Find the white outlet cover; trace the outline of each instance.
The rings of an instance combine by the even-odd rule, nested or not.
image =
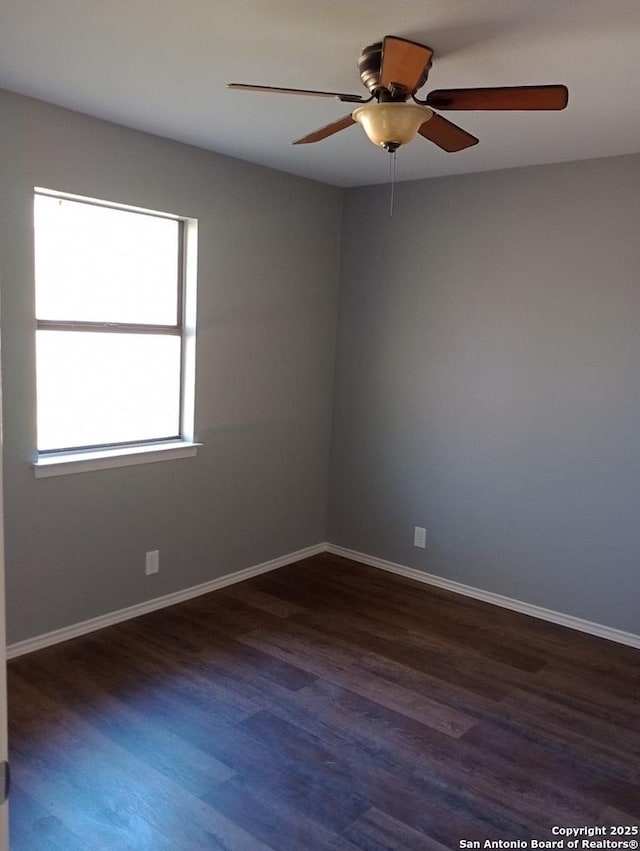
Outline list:
[[[146,575],[150,575],[155,574],[159,572],[159,553],[158,549],[153,551],[148,551],[145,556],[145,571]]]
[[[414,529],[414,546],[420,548],[425,548],[426,544],[426,529],[421,527],[416,526]]]

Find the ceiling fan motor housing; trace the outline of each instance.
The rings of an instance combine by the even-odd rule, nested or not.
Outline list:
[[[426,67],[414,91],[409,91],[401,87],[395,88],[391,91],[381,85],[381,72],[383,48],[383,42],[377,42],[364,48],[358,60],[358,68],[363,85],[381,102],[404,102],[419,89],[424,85],[427,79],[430,65]]]

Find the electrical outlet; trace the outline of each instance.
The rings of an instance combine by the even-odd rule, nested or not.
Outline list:
[[[146,575],[150,575],[155,574],[159,572],[159,550],[155,550],[146,552],[145,559],[145,571]]]
[[[425,528],[415,526],[414,529],[414,546],[420,548],[425,548],[426,544],[426,532]]]

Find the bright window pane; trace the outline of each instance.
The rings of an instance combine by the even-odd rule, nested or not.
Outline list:
[[[179,336],[163,335],[38,330],[37,335],[37,379],[38,451],[114,443],[140,441],[178,436],[180,431],[180,377],[181,343]]]
[[[37,319],[176,325],[177,317],[179,224],[176,220],[37,194],[34,207],[35,241],[36,311]]]

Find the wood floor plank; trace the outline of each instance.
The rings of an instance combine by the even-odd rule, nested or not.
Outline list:
[[[37,677],[39,689],[58,704],[73,709],[80,707],[81,716],[105,736],[195,795],[206,794],[212,786],[230,779],[234,772],[211,755],[193,746],[183,739],[176,741],[176,736],[156,722],[152,713],[135,710],[109,693],[96,682],[96,666],[76,657],[73,668],[58,666],[52,671],[37,664],[37,660],[32,661],[29,671]],[[86,676],[79,676],[82,671]]]
[[[613,685],[608,678],[596,677],[590,672],[552,665],[548,665],[538,676],[523,681],[519,688],[536,695],[558,702],[564,706],[606,722],[615,717],[615,724],[636,734],[640,729],[640,720],[637,715],[640,687],[629,691],[629,682],[617,677]],[[627,687],[621,689],[621,683]]]
[[[279,617],[287,617],[306,610],[302,607],[285,601],[277,597],[261,591],[248,583],[244,582],[222,588],[218,593],[220,600],[224,601],[229,598],[240,602],[251,607],[263,610],[269,614]]]
[[[312,851],[355,851],[362,846],[352,844],[347,835],[349,824],[344,833],[336,832],[318,820],[318,813],[310,816],[308,807],[301,809],[296,803],[294,796],[283,794],[283,789],[264,786],[259,779],[249,775],[236,775],[231,780],[219,787],[211,795],[211,802],[216,808],[241,825],[254,836],[276,849],[308,849]]]
[[[319,683],[312,687],[315,693],[310,701],[308,715],[295,717],[289,712],[289,728],[271,736],[274,741],[286,742],[285,747],[299,746],[300,732],[304,731],[314,745],[306,755],[308,760],[330,766],[341,766],[347,777],[361,775],[360,790],[380,808],[393,811],[393,805],[382,796],[385,787],[392,798],[401,791],[408,776],[415,782],[421,778],[436,779],[442,788],[463,788],[470,791],[489,808],[500,809],[506,801],[510,810],[529,822],[533,830],[553,812],[558,823],[573,823],[593,820],[600,813],[600,804],[588,795],[577,792],[570,782],[564,785],[555,784],[553,772],[534,770],[527,763],[519,764],[510,758],[496,757],[489,748],[469,745],[463,737],[453,742],[448,738],[412,721],[408,728],[403,717],[381,712],[381,707],[371,704],[356,695],[328,691],[329,700],[324,700],[318,695]],[[264,712],[242,722],[243,729],[262,730],[261,740],[266,739]],[[371,777],[378,787],[372,792],[368,789]],[[336,776],[333,782],[344,782],[344,777]],[[399,726],[406,736],[399,735]]]
[[[610,825],[635,827],[640,828],[640,817],[631,815],[613,807],[606,807],[603,811],[600,816],[599,822],[603,824]],[[637,837],[638,833],[633,835]]]
[[[486,812],[499,813],[501,826],[511,831],[521,830],[531,835],[536,835],[539,827],[535,819],[546,799],[534,801],[537,806],[517,806],[516,797],[512,792],[513,779],[497,784],[485,767],[481,755],[477,754],[474,763],[468,757],[462,771],[460,759],[453,766],[450,753],[438,762],[433,755],[428,769],[417,770],[409,774],[390,771],[363,751],[352,746],[333,748],[322,739],[264,711],[245,720],[241,726],[252,733],[260,742],[271,742],[271,747],[282,750],[294,759],[317,767],[316,772],[325,777],[326,784],[343,790],[343,794],[349,794],[354,777],[358,777],[359,794],[379,809],[394,815],[398,814],[398,801],[411,800],[425,792],[432,805],[437,801],[448,801],[452,796],[467,795],[477,800],[479,805],[474,819],[467,819],[467,830],[480,831]],[[527,785],[523,774],[519,779],[518,798],[523,801],[522,787]],[[470,803],[465,809],[468,813],[472,808]],[[530,795],[534,784],[529,784]],[[504,804],[508,800],[509,810]]]
[[[13,810],[19,813],[19,819],[12,819],[11,829],[11,851],[67,851],[86,851],[86,843],[73,833],[63,821],[40,804],[19,785],[14,778],[11,787],[11,801]]]
[[[89,831],[97,848],[139,851],[167,851],[171,849],[236,848],[248,851],[267,851],[267,847],[206,803],[109,740],[76,713],[63,711],[50,726],[46,736],[39,735],[35,743],[29,735],[29,730],[11,729],[12,745],[17,758],[18,782],[40,798],[50,811],[58,813],[74,832]],[[39,703],[45,714],[50,707],[50,700],[29,684],[14,677],[13,687],[21,690],[23,698]],[[42,763],[50,767],[51,781],[47,780],[37,767]]]
[[[447,847],[420,832],[397,820],[386,813],[375,808],[371,808],[345,831],[345,835],[355,843],[356,847],[365,851],[447,851]]]
[[[419,721],[442,731],[454,737],[461,735],[475,723],[475,719],[442,704],[410,687],[400,685],[362,668],[361,657],[349,653],[335,640],[329,643],[319,631],[291,624],[287,630],[260,630],[240,636],[240,641],[305,668],[316,675],[333,682],[346,685],[352,690]]]
[[[243,676],[254,677],[259,676],[261,680],[267,679],[292,691],[305,686],[315,679],[307,671],[242,644],[237,643],[236,638],[215,631],[207,621],[194,620],[185,612],[176,612],[164,623],[161,636],[155,628],[142,619],[129,623],[123,634],[134,633],[147,650],[154,650],[159,663],[166,659],[169,643],[172,650],[171,661],[173,665],[177,657],[184,664],[193,666],[209,662],[221,667],[228,661],[227,670],[237,675],[241,667]]]
[[[459,851],[461,839],[551,840],[550,826],[640,822],[640,652],[330,555],[324,554],[187,602],[12,661],[9,666],[10,744],[15,790],[10,809],[12,851],[210,851]]]
[[[577,741],[586,741],[590,747],[609,753],[621,763],[628,763],[630,772],[635,772],[640,762],[640,742],[637,732],[628,730],[612,717],[602,718],[584,708],[579,709],[569,705],[562,699],[552,699],[520,689],[516,689],[503,700],[503,705],[518,712],[522,712],[535,717],[537,723],[554,728],[560,728]]]
[[[527,684],[529,678],[518,669],[457,648],[433,638],[428,639],[411,631],[396,628],[391,624],[352,611],[347,619],[342,615],[328,613],[306,612],[291,618],[291,623],[297,623],[322,631],[328,631],[332,636],[346,641],[355,648],[360,648],[363,654],[375,653],[387,660],[392,660],[433,678],[432,688],[440,681],[446,691],[455,691],[456,687],[469,693],[494,702],[506,696],[514,686]]]
[[[42,807],[62,822],[67,830],[79,837],[90,836],[94,848],[106,851],[116,848],[126,851],[151,851],[155,848],[168,851],[172,848],[170,840],[157,831],[137,811],[131,809],[131,800],[125,802],[126,784],[118,787],[110,784],[109,792],[105,792],[105,780],[101,778],[98,795],[94,790],[89,791],[89,776],[57,749],[40,742],[36,751],[28,745],[24,739],[14,733],[12,747],[15,781],[18,786],[29,791]],[[123,789],[123,798],[118,797],[118,788]],[[9,820],[13,831],[15,817]],[[20,820],[28,817],[21,813]],[[32,833],[35,825],[31,822]],[[45,771],[50,776],[45,779]]]
[[[566,736],[564,731],[543,726],[537,723],[535,716],[521,717],[505,715],[503,723],[479,723],[464,736],[465,741],[484,748],[490,743],[491,751],[506,759],[510,756],[537,771],[550,773],[561,784],[570,784],[575,788],[591,794],[604,803],[610,791],[614,798],[626,802],[629,797],[639,801],[638,785],[626,764],[622,764],[615,755],[607,755],[603,752],[606,743],[596,743],[597,749],[582,741],[577,742]]]

